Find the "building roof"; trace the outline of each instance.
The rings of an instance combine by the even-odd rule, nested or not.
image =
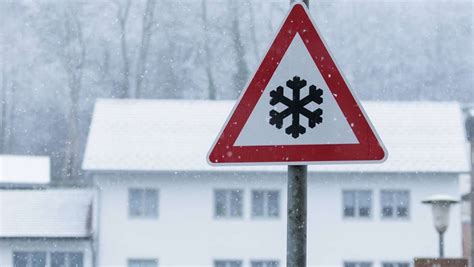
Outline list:
[[[46,156],[34,156],[12,155],[0,155],[0,184],[27,185],[37,185],[48,184],[50,181],[50,159]]]
[[[207,152],[220,130],[233,106],[234,101],[147,100],[102,100],[96,102],[85,153],[83,168],[90,171],[263,171],[283,171],[287,169],[283,166],[236,166],[214,167],[209,166],[206,161]],[[469,166],[464,126],[460,106],[454,102],[364,102],[363,106],[388,150],[388,159],[382,164],[313,165],[309,169],[326,172],[448,172],[460,173],[469,171]]]
[[[91,233],[92,191],[69,189],[50,189],[48,190],[0,190],[0,238],[13,238],[30,237],[53,238],[78,238],[89,237]]]

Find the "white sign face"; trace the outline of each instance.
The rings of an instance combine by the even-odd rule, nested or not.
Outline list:
[[[359,143],[350,126],[334,98],[338,96],[332,94],[315,63],[304,44],[302,38],[297,33],[281,61],[237,139],[235,145],[240,146],[271,145],[345,144],[357,144]],[[297,75],[301,80],[305,80],[307,85],[300,90],[300,98],[302,99],[309,94],[309,87],[313,85],[322,90],[322,104],[310,103],[304,107],[311,111],[320,108],[323,112],[321,115],[322,121],[313,128],[307,127],[308,123],[308,118],[300,115],[300,124],[306,127],[305,133],[300,135],[296,138],[284,131],[291,124],[292,116],[290,115],[285,118],[283,122],[283,127],[280,129],[269,123],[270,119],[269,111],[272,109],[270,102],[272,98],[270,92],[277,89],[277,87],[282,86],[284,94],[288,99],[292,100],[291,90],[287,90],[287,81],[292,79]],[[288,107],[282,103],[277,103],[273,108],[276,112],[282,112]]]

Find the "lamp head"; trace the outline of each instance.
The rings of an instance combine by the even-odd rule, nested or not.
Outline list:
[[[449,218],[450,206],[459,202],[459,201],[452,197],[448,195],[434,195],[422,201],[423,204],[431,204],[432,208],[434,223],[435,227],[438,232],[442,234],[447,230],[449,223]]]

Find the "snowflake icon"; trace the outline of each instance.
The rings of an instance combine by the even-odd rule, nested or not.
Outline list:
[[[270,118],[269,123],[279,129],[283,128],[283,123],[285,118],[291,115],[292,121],[291,125],[285,129],[286,134],[290,135],[295,139],[306,132],[306,128],[300,124],[300,115],[308,119],[308,126],[313,129],[317,124],[321,124],[323,120],[322,116],[323,112],[322,108],[318,108],[313,111],[311,111],[305,106],[313,102],[319,105],[323,103],[323,90],[313,85],[309,85],[309,94],[301,99],[300,92],[307,84],[306,80],[302,79],[297,76],[295,76],[286,82],[286,86],[292,90],[292,99],[290,99],[284,95],[284,87],[280,86],[270,92],[270,105],[274,106],[280,103],[286,106],[286,107],[283,111],[279,112],[273,109],[269,112]]]

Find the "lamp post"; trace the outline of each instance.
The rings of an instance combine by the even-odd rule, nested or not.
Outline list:
[[[450,196],[446,195],[434,195],[422,201],[423,204],[430,204],[432,208],[433,217],[434,221],[434,225],[436,229],[439,234],[439,258],[444,258],[444,243],[443,236],[448,227],[449,223],[449,218],[450,206],[459,202],[459,201]]]
[[[466,127],[466,132],[467,138],[470,143],[471,151],[470,149],[471,158],[470,156],[471,162],[471,181],[470,200],[471,224],[470,222],[471,227],[470,248],[470,254],[471,258],[470,261],[472,267],[474,267],[474,230],[473,226],[474,222],[474,106],[467,106],[464,110],[466,117],[465,125]]]

